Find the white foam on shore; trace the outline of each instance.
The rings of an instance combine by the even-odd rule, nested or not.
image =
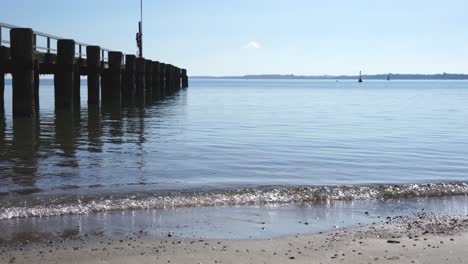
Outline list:
[[[312,187],[268,187],[251,189],[229,190],[223,191],[171,192],[148,194],[137,194],[89,197],[59,197],[43,199],[36,198],[27,200],[3,201],[0,210],[0,219],[6,219],[68,215],[80,215],[98,212],[150,209],[157,209],[183,207],[227,206],[250,205],[289,204],[302,204],[323,201],[370,200],[396,199],[414,197],[431,197],[457,195],[468,195],[468,184],[464,183],[454,184],[422,184],[400,185],[358,186],[342,186],[332,187],[328,186]]]

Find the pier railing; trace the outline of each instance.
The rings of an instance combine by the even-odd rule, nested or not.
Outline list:
[[[62,37],[56,36],[38,31],[34,31],[34,47],[35,51],[40,52],[51,54],[57,54],[57,49],[52,47],[51,42],[54,41],[56,42],[60,39],[65,39]],[[91,44],[83,43],[84,42],[74,41],[77,48],[75,55],[80,58],[86,58],[86,54],[85,52],[87,46],[92,46]],[[10,47],[10,41],[5,39],[2,35],[2,28],[9,30],[15,28],[20,28],[17,26],[0,22],[0,43],[1,45],[5,44]],[[106,63],[108,59],[108,53],[112,50],[105,48],[101,48],[101,60]],[[37,41],[44,40],[46,44],[43,46],[39,45]]]

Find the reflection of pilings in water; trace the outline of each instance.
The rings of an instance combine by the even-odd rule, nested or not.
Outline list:
[[[76,119],[76,115],[73,111],[61,110],[55,110],[55,138],[56,142],[62,150],[65,156],[74,157],[76,153],[76,132],[77,134],[76,127],[77,123]]]
[[[5,129],[6,131],[6,123],[5,116],[4,105],[0,105],[0,158],[2,158],[4,156],[6,149],[6,137],[5,139],[6,134]],[[1,163],[1,160],[0,161]]]
[[[79,109],[73,112],[74,116],[73,118],[74,124],[75,134],[77,138],[80,137],[81,133],[81,125],[82,119],[81,114],[81,110],[79,107]],[[75,107],[76,109],[76,106]]]
[[[106,125],[105,128],[108,129],[111,139],[109,140],[113,143],[120,144],[123,142],[122,136],[123,138],[123,127],[122,122],[123,116],[123,112],[122,108],[120,104],[114,103],[116,104],[106,104],[102,106],[102,115],[103,121]]]
[[[9,178],[12,173],[11,172],[10,166],[6,165],[9,163],[8,159],[8,155],[9,149],[7,144],[6,131],[6,120],[4,110],[4,106],[0,106],[0,180],[4,179]]]
[[[133,105],[135,106],[125,108],[123,115],[125,121],[124,132],[127,135],[125,139],[129,142],[139,144],[137,145],[142,145],[144,137],[143,134],[144,130],[142,129],[144,123],[143,121],[145,113],[145,106],[139,106]]]
[[[89,105],[88,107],[87,126],[89,145],[88,151],[93,152],[102,152],[102,147],[103,145],[101,137],[102,137],[101,118],[101,110],[99,105]]]
[[[37,152],[39,144],[39,119],[36,117],[17,117],[13,119],[13,124],[12,157],[13,169],[12,178],[15,183],[24,186],[33,187],[35,184],[35,179],[37,171]]]
[[[145,142],[145,134],[144,136],[145,130],[145,120],[144,122],[145,114],[145,108],[140,108],[139,110],[138,108],[138,113],[139,129],[138,133],[139,137],[139,139],[138,143],[141,148],[143,147],[143,143]]]

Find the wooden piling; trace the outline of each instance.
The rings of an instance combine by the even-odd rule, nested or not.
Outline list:
[[[74,81],[73,94],[74,106],[77,111],[79,111],[80,108],[81,98],[80,92],[81,88],[81,68],[83,63],[83,59],[81,58],[77,58],[75,62]]]
[[[185,69],[181,69],[181,89],[186,88],[185,85],[185,76],[184,78],[185,74]]]
[[[177,67],[175,66],[173,66],[172,70],[173,86],[173,92],[174,94],[177,93],[178,90],[177,85]]]
[[[174,93],[178,92],[179,89],[177,85],[178,83],[177,76],[178,78],[178,72],[177,74],[178,69],[175,65],[173,68],[173,77]]]
[[[166,96],[167,96],[166,91],[165,82],[165,78],[166,64],[164,63],[160,63],[159,66],[159,81],[160,97],[163,98]]]
[[[75,41],[68,39],[62,39],[57,41],[57,60],[55,73],[54,77],[55,91],[55,105],[56,109],[61,109],[70,111],[74,110],[74,84],[75,66]]]
[[[126,55],[125,60],[125,68],[124,77],[123,94],[125,99],[129,99],[129,98],[134,96],[136,91],[135,73],[136,71],[136,56],[134,55]]]
[[[176,92],[179,91],[180,87],[180,70],[179,68],[175,66],[174,69],[174,87]]]
[[[122,99],[122,62],[123,56],[122,52],[108,52],[109,59],[108,63],[110,67],[104,71],[106,72],[103,77],[105,80],[102,91],[102,100],[103,104],[120,104]]]
[[[172,71],[171,65],[167,64],[165,66],[165,92],[166,96],[170,96],[172,95],[171,74],[171,69]]]
[[[187,88],[188,86],[188,82],[187,71],[186,69],[182,69],[181,77],[182,81],[182,88]]]
[[[0,112],[3,108],[4,110],[4,94],[5,80],[6,64],[8,60],[9,56],[9,51],[6,47],[0,46]]]
[[[186,88],[185,85],[185,71],[186,71],[185,69],[181,69],[181,86],[182,88]]]
[[[173,93],[176,94],[178,90],[177,87],[177,68],[178,67],[174,66],[172,68],[172,79]]]
[[[35,58],[33,45],[34,37],[32,29],[26,28],[12,28],[10,32],[11,49],[13,85],[13,117],[32,116],[35,114],[34,84],[34,62]]]
[[[172,76],[173,74],[173,70],[172,65],[168,65],[167,68],[166,72],[167,74],[166,82],[169,84],[167,85],[169,90],[168,94],[171,96],[173,95],[173,80]]]
[[[150,99],[152,98],[153,90],[153,61],[149,60],[146,60],[145,67],[145,82],[146,94],[146,98]],[[150,102],[151,102],[151,100],[147,100]]]
[[[177,83],[176,81],[177,89],[178,90],[182,89],[181,88],[181,69],[177,67],[176,73],[176,77]]]
[[[93,105],[99,104],[100,98],[100,50],[101,50],[99,46],[86,46],[87,58],[87,72],[88,94],[88,104]]]
[[[144,98],[145,94],[145,85],[146,81],[145,76],[145,63],[146,65],[145,59],[141,58],[137,58],[136,61],[136,96],[140,98]]]
[[[37,114],[39,110],[39,95],[40,79],[39,64],[37,60],[35,60],[34,65],[34,99],[36,111]]]
[[[153,61],[153,100],[158,100],[161,98],[160,94],[160,90],[159,71],[159,62],[155,61],[154,63]]]

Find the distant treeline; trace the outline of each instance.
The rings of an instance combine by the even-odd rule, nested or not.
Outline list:
[[[360,76],[338,75],[307,76],[293,75],[285,75],[267,74],[265,75],[255,75],[233,76],[220,76],[216,77],[212,76],[192,76],[189,78],[196,79],[302,79],[321,80],[325,79],[336,80],[357,80]],[[386,80],[389,76],[391,80],[468,80],[468,74],[457,74],[444,73],[440,74],[388,74],[366,75],[361,76],[363,79],[374,80]]]

